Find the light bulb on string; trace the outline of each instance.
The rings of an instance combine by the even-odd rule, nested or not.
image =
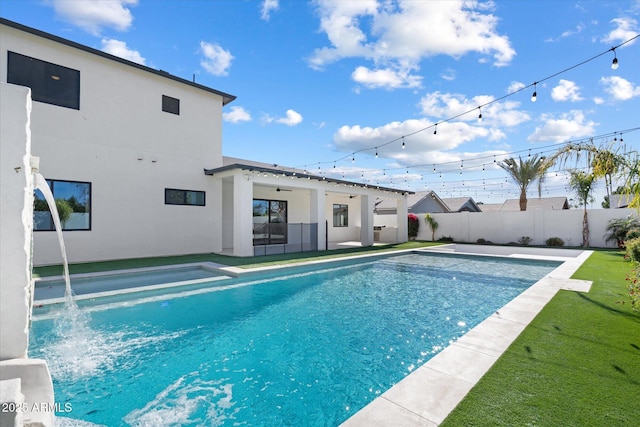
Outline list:
[[[611,65],[611,69],[613,70],[617,70],[619,66],[619,65],[616,53],[615,48],[610,49],[612,50],[614,54],[614,58]]]
[[[531,97],[531,102],[536,102],[537,98],[537,82],[534,82],[534,91]]]
[[[376,146],[375,157],[376,158],[378,158],[378,150]]]
[[[437,133],[437,122],[434,126],[434,130],[433,134],[436,135]]]
[[[482,122],[483,116],[481,111],[481,107],[478,107],[479,112],[478,119],[477,118],[478,123]]]
[[[405,149],[406,147],[404,139],[404,136],[402,136],[402,149]]]

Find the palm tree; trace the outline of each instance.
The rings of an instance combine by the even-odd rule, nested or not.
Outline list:
[[[571,170],[570,175],[569,184],[578,199],[579,204],[584,207],[583,222],[583,228],[582,232],[583,238],[582,246],[585,247],[589,246],[589,231],[588,220],[587,205],[594,202],[594,199],[591,194],[595,186],[595,181],[596,177],[592,174],[581,171]]]
[[[625,156],[619,152],[625,148],[617,142],[606,147],[602,145],[598,148],[592,141],[588,141],[575,145],[569,144],[564,146],[548,158],[550,163],[554,163],[559,162],[565,165],[570,159],[575,158],[577,164],[583,156],[586,156],[587,164],[591,167],[594,178],[604,178],[607,197],[609,201],[612,193],[613,178],[627,163]]]
[[[521,211],[526,211],[527,203],[527,189],[532,182],[538,181],[538,194],[541,198],[542,186],[546,172],[552,164],[543,156],[539,157],[537,154],[529,157],[524,162],[520,156],[517,161],[513,158],[509,158],[499,162],[499,166],[509,173],[512,179],[518,186],[520,190],[520,197],[519,202]]]

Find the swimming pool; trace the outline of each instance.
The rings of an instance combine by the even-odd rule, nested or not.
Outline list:
[[[292,269],[274,276],[216,281],[216,287],[97,306],[85,303],[79,316],[91,315],[76,324],[74,333],[46,315],[39,320],[36,310],[29,356],[47,358],[53,376],[57,402],[72,404],[73,412],[59,415],[100,424],[113,425],[338,425],[560,264],[556,262],[541,262],[413,253],[349,264],[341,262],[319,270]],[[60,336],[72,334],[72,345]]]

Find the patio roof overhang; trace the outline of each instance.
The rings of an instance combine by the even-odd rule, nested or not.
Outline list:
[[[350,187],[357,187],[365,189],[370,189],[394,193],[401,195],[415,194],[413,191],[399,189],[375,185],[366,184],[313,174],[306,171],[302,171],[295,169],[289,169],[276,165],[269,167],[240,163],[235,163],[211,169],[204,169],[205,175],[213,176],[217,174],[238,170],[261,173],[293,178],[313,180],[322,182],[333,183],[337,185],[344,185]]]

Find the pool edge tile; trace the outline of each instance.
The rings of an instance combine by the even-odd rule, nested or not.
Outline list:
[[[436,427],[438,424],[422,417],[415,413],[381,396],[370,403],[358,412],[358,416],[353,416],[340,425],[344,427],[400,427],[409,425],[413,426],[430,427]]]

